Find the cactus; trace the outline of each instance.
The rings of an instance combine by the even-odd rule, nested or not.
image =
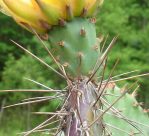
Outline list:
[[[87,19],[77,18],[72,21],[73,22],[66,23],[64,27],[58,26],[60,27],[54,27],[49,33],[49,40],[51,47],[52,50],[56,50],[53,54],[57,60],[58,61],[65,67],[67,74],[71,76],[72,78],[76,77],[80,77],[84,75],[86,75],[88,76],[93,68],[96,62],[98,55],[100,55],[99,44],[100,44],[96,38],[96,33],[94,24]]]
[[[132,94],[126,93],[124,97],[118,102],[113,107],[104,117],[105,125],[107,124],[107,126],[112,134],[112,135],[116,136],[120,134],[120,132],[122,136],[135,135],[140,136],[144,135],[147,136],[149,135],[148,122],[148,117],[147,112],[144,111],[141,107],[142,103],[138,103],[136,99],[135,98],[135,92],[136,94],[135,90]],[[115,87],[107,89],[107,92],[113,96],[109,96],[111,95],[106,96],[106,105],[108,105],[108,103],[112,103],[118,96],[121,96],[124,90],[119,88],[116,85]]]
[[[50,46],[50,50],[46,48],[57,65],[60,71],[56,71],[59,75],[65,79],[68,85],[67,89],[67,93],[65,93],[65,99],[61,109],[53,116],[32,130],[25,133],[26,136],[37,130],[39,130],[51,120],[56,117],[60,119],[58,130],[52,135],[67,136],[104,136],[111,135],[116,136],[120,134],[123,135],[148,135],[147,128],[149,127],[147,123],[143,123],[148,120],[147,114],[143,114],[142,109],[139,104],[136,107],[132,104],[137,103],[134,97],[131,96],[127,91],[123,91],[116,86],[112,84],[112,88],[109,87],[112,73],[107,81],[103,83],[103,78],[98,81],[97,76],[100,75],[103,77],[104,70],[106,63],[107,54],[111,48],[115,40],[112,41],[110,45],[104,53],[101,50],[100,39],[96,37],[95,20],[94,16],[98,8],[103,4],[103,0],[26,0],[28,1],[22,0],[15,1],[7,0],[0,0],[1,11],[10,16],[20,25],[34,34],[41,40],[45,40]],[[41,62],[42,61],[25,49],[16,43],[19,46]],[[106,94],[110,92],[110,96]],[[131,88],[126,89],[130,90]]]

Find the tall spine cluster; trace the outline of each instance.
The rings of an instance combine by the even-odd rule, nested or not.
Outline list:
[[[26,132],[24,136],[29,136],[32,132],[39,131],[46,126],[48,122],[54,118],[59,119],[59,126],[53,135],[66,136],[116,136],[120,135],[125,136],[144,136],[142,135],[148,136],[149,134],[146,128],[149,128],[148,124],[140,122],[148,120],[147,115],[142,113],[142,109],[135,99],[133,95],[128,94],[128,90],[132,89],[132,87],[119,89],[112,80],[112,72],[114,71],[115,67],[112,70],[107,80],[104,80],[104,75],[107,55],[115,40],[115,38],[105,51],[101,50],[100,40],[97,37],[95,25],[96,19],[93,18],[98,8],[102,5],[103,0],[0,0],[0,8],[2,12],[10,16],[21,26],[35,34],[40,40],[45,39],[49,46],[45,48],[58,66],[59,71],[54,70],[61,75],[66,81],[68,85],[64,94],[64,99],[60,109],[55,115],[32,130],[28,132]],[[25,49],[17,44],[21,48],[26,51],[38,60],[47,66],[47,64]],[[142,126],[143,130],[140,130]],[[63,93],[63,91],[58,93]]]

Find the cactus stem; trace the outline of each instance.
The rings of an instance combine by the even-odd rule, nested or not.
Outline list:
[[[39,40],[45,49],[48,53],[55,63],[55,65],[56,63],[58,67],[63,74],[64,74],[62,69],[60,65],[61,65],[56,59],[51,52],[44,42],[41,38],[38,33],[37,34],[35,30],[35,34],[36,36]],[[46,37],[43,38],[47,38],[44,40],[48,40],[49,39],[49,35],[47,34],[42,35]]]
[[[13,41],[11,41],[46,66],[65,79],[67,86],[64,91],[54,90],[38,82],[28,78],[26,79],[50,91],[56,93],[49,96],[44,96],[25,99],[20,103],[10,105],[3,107],[4,109],[15,106],[29,104],[51,100],[60,100],[57,102],[62,102],[58,108],[62,108],[57,112],[34,112],[34,114],[53,116],[49,118],[30,131],[21,133],[25,136],[27,136],[32,133],[37,132],[50,131],[49,135],[68,136],[87,136],[120,135],[114,130],[123,132],[129,135],[144,134],[140,129],[143,125],[139,127],[140,123],[129,119],[131,113],[132,119],[139,116],[143,111],[141,110],[142,102],[138,103],[134,97],[136,96],[136,90],[140,87],[136,85],[137,81],[129,87],[120,89],[116,86],[115,82],[149,75],[149,73],[122,79],[113,79],[113,72],[114,72],[119,60],[117,60],[110,72],[108,79],[104,80],[105,76],[105,71],[107,63],[107,55],[111,50],[117,38],[116,36],[105,50],[105,45],[108,35],[105,39],[102,35],[97,37],[95,25],[97,19],[88,17],[93,16],[94,12],[103,1],[104,0],[98,0],[90,1],[80,0],[48,1],[36,0],[33,3],[33,9],[28,9],[34,12],[29,16],[25,13],[19,14],[19,11],[24,11],[18,9],[14,10],[14,5],[12,8],[20,17],[14,15],[13,18],[16,18],[16,22],[28,30],[35,34],[51,57],[57,65],[60,71],[57,71],[35,55],[20,45]],[[56,128],[47,129],[50,121],[54,120],[53,122],[58,119],[59,126]],[[137,87],[131,95],[127,91],[137,86]],[[37,13],[33,10],[36,9],[36,5],[39,6],[39,18]],[[97,74],[100,74],[100,83],[96,82]],[[46,43],[50,43],[50,50],[46,45],[43,40],[46,40]],[[118,122],[120,118],[123,123],[127,123],[127,125]],[[51,123],[49,127],[57,125]],[[100,45],[103,42],[102,48],[100,50]],[[128,108],[133,106],[136,106],[129,110]],[[111,118],[107,114],[115,116]],[[141,120],[145,120],[145,116],[141,119]],[[143,110],[147,113],[149,110]],[[18,7],[17,2],[15,7]],[[129,127],[134,127],[134,130]],[[8,0],[9,4],[11,0]],[[88,73],[92,73],[89,76]]]
[[[72,83],[74,85],[69,88],[69,93],[66,102],[64,102],[66,107],[65,111],[71,113],[72,113],[65,117],[63,121],[64,121],[66,126],[64,130],[65,135],[68,136],[81,136],[87,134],[93,136],[94,130],[92,129],[96,129],[94,127],[97,127],[97,132],[100,136],[102,133],[102,128],[99,127],[102,127],[100,124],[91,128],[88,128],[88,124],[94,119],[94,108],[91,107],[91,104],[94,99],[95,95],[94,85],[90,82],[91,83],[87,85],[85,84],[87,79],[83,80],[80,80],[80,79]]]

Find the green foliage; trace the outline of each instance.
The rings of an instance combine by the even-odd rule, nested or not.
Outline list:
[[[149,16],[148,18],[149,10],[149,2],[146,0],[141,1],[137,0],[131,0],[133,1],[128,0],[124,1],[118,0],[114,0],[111,2],[110,0],[106,0],[103,6],[100,10],[97,20],[97,32],[105,35],[109,34],[110,37],[107,43],[108,44],[113,36],[119,35],[119,37],[115,47],[110,55],[108,63],[108,67],[107,71],[110,71],[111,67],[114,62],[116,58],[120,58],[121,60],[118,66],[115,74],[117,74],[137,69],[141,71],[138,73],[144,73],[148,71],[149,57],[148,50],[149,52],[149,45],[148,47],[149,42],[148,38],[149,28]],[[16,24],[8,17],[4,15],[0,14],[0,44],[0,76],[1,84],[3,84],[2,77],[2,73],[4,73],[4,69],[6,62],[9,58],[9,54],[13,54],[12,55],[16,61],[25,53],[9,41],[12,39],[29,49],[36,54],[39,55],[39,53],[45,54],[44,49],[41,53],[36,41],[31,37],[34,36],[25,30],[21,29],[21,27]],[[149,102],[147,98],[149,97],[147,91],[149,88],[149,86],[147,82],[148,78],[140,78],[141,90],[139,99],[145,101],[146,107]],[[15,88],[19,87],[18,86],[12,86]],[[53,77],[54,73],[49,77]],[[5,87],[1,85],[2,88],[6,88]],[[20,74],[20,76],[24,76]]]
[[[8,17],[2,14],[0,14],[0,59],[1,57],[0,62],[0,75],[2,71],[4,66],[5,61],[9,60],[8,59],[8,55],[9,53],[13,53],[13,55],[17,58],[21,56],[22,55],[22,51],[14,46],[10,41],[10,39],[12,39],[23,44],[24,45],[28,46],[28,44],[32,45],[34,44],[33,41],[29,40],[30,38],[31,40],[32,34],[29,33],[24,30],[16,24]]]
[[[148,68],[149,62],[149,45],[148,35],[149,31],[149,1],[145,0],[141,1],[137,0],[127,0],[123,1],[119,0],[112,0],[112,2],[109,0],[105,0],[105,2],[102,8],[101,9],[97,19],[97,31],[101,34],[105,35],[109,34],[110,40],[106,41],[108,46],[112,36],[119,35],[118,39],[114,48],[112,52],[109,56],[108,65],[108,71],[110,71],[112,65],[117,58],[120,58],[120,62],[118,66],[117,65],[116,73],[114,74],[122,73],[134,70],[140,70],[138,74],[145,73],[149,71],[149,66]],[[149,103],[148,99],[149,95],[147,92],[149,89],[148,81],[148,77],[141,77],[143,78],[138,78],[141,85],[138,99],[141,101],[145,101],[146,105],[145,103],[146,108],[148,107]]]
[[[116,58],[120,58],[120,62],[116,70],[115,74],[117,74],[138,69],[140,72],[138,73],[144,73],[149,71],[148,64],[149,66],[149,42],[148,38],[149,30],[149,0],[124,0],[126,1],[118,0],[105,0],[104,4],[97,19],[97,29],[98,33],[105,35],[110,34],[109,39],[107,43],[107,46],[113,36],[119,35],[119,37],[115,47],[110,55],[108,62],[107,73],[111,70],[112,65]],[[30,89],[41,89],[41,87],[24,79],[24,77],[30,78],[50,87],[57,88],[62,88],[64,84],[62,80],[53,72],[44,66],[26,54],[20,49],[10,42],[10,38],[16,41],[31,51],[38,56],[42,57],[51,66],[56,67],[49,58],[50,58],[46,52],[41,45],[38,45],[36,40],[33,35],[22,29],[9,18],[1,14],[0,15],[0,90],[7,89],[21,89],[25,88]],[[149,95],[148,91],[149,89],[148,78],[139,78],[139,83],[141,84],[140,91],[138,96],[139,100],[145,102],[145,107],[148,108],[149,102]],[[13,103],[27,97],[32,97],[32,95],[36,96],[36,94],[30,93],[14,93],[16,94],[8,93],[1,93],[0,96],[1,97],[0,102],[6,98],[8,103]],[[12,131],[16,130],[18,133],[19,125],[9,130],[7,130],[11,124],[6,124],[6,129],[0,131],[2,136],[9,135],[4,132],[9,131],[13,136]],[[57,103],[55,101],[53,105],[47,107],[45,104],[44,108],[40,109],[41,111],[52,110]],[[4,123],[9,121],[7,120],[2,122]],[[15,121],[14,120],[14,124],[19,122]],[[10,120],[11,118],[6,117]],[[22,130],[22,128],[19,129]]]
[[[23,55],[19,60],[15,60],[13,56],[11,54],[9,58],[9,59],[6,63],[6,65],[3,73],[2,76],[3,85],[4,89],[9,89],[24,88],[22,89],[29,88],[34,89],[41,88],[40,86],[34,83],[25,81],[24,77],[29,78],[49,86],[54,86],[54,81],[51,80],[53,79],[48,79],[46,78],[50,77],[51,72],[48,72],[47,68],[44,72],[44,67],[43,67],[35,60],[29,56],[27,55]],[[53,64],[48,64],[51,65]]]
[[[63,84],[64,83],[57,78],[57,75],[54,75],[54,74],[50,69],[46,68],[43,66],[38,62],[29,56],[27,55],[22,55],[22,57],[20,59],[16,60],[15,59],[12,55],[10,55],[3,72],[2,75],[2,81],[0,85],[1,90],[22,89],[47,89],[38,85],[37,84],[27,80],[24,78],[28,78],[36,81],[45,85],[46,86],[53,88],[61,88]],[[17,100],[20,99],[25,98],[26,94],[29,94],[27,93],[10,93],[12,94],[7,97],[8,95],[7,93],[3,93],[4,96],[8,98],[12,102]],[[49,65],[53,66],[53,64],[49,58]],[[55,83],[59,82],[59,84],[57,84]],[[34,95],[35,96],[34,92],[32,95]],[[52,76],[52,78],[48,78]],[[42,94],[41,94],[39,95],[44,95]],[[31,94],[30,95],[31,97]]]

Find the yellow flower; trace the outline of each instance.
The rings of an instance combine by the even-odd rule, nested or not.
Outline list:
[[[78,16],[85,16],[87,17],[92,15],[96,9],[103,1],[104,0],[0,0],[0,8],[2,12],[10,16],[19,24],[29,30],[32,31],[32,29],[34,29],[39,33],[45,33],[51,26],[56,25],[58,24],[60,20],[66,20],[66,21]]]
[[[38,33],[43,33],[47,30],[42,26],[41,20],[43,22],[45,21],[46,23],[46,19],[42,13],[39,7],[35,1],[36,0],[12,0],[14,1],[10,0],[0,0],[0,4],[2,8],[8,14],[13,17],[16,22],[27,29],[31,31],[32,31],[31,28],[35,29]]]

